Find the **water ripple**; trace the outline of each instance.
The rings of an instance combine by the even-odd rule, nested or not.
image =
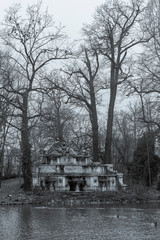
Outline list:
[[[131,240],[155,240],[159,239],[160,231],[160,212],[159,207],[148,208],[142,207],[115,207],[83,208],[47,208],[43,207],[21,206],[14,207],[9,206],[0,208],[0,240],[54,240],[52,239],[61,240],[82,240],[86,239],[91,240]],[[157,222],[157,226],[155,226],[155,222]]]

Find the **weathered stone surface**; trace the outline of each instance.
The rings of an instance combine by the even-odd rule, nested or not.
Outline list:
[[[52,192],[57,191],[77,191],[75,192],[84,191],[114,191],[119,189],[123,189],[126,187],[123,183],[123,174],[118,173],[113,170],[113,164],[102,164],[98,162],[92,162],[88,156],[76,154],[77,153],[71,154],[74,152],[64,144],[60,145],[61,144],[56,143],[55,149],[52,149],[52,151],[47,153],[43,156],[43,163],[38,165],[34,169],[33,174],[33,182],[32,180],[33,187],[40,187],[43,189],[47,189]]]

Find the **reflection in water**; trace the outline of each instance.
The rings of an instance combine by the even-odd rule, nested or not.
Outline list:
[[[150,240],[159,239],[160,231],[160,213],[159,206],[147,206],[147,208],[143,207],[113,207],[109,206],[102,208],[88,208],[90,207],[82,208],[48,208],[28,206],[21,206],[17,207],[0,207],[0,240],[54,240],[52,239],[61,240],[82,240],[86,239],[107,240]],[[157,222],[157,226],[155,226],[155,222]]]
[[[19,239],[23,239],[25,240],[32,239],[32,209],[27,207],[27,209],[25,206],[24,208],[20,208],[19,211]]]

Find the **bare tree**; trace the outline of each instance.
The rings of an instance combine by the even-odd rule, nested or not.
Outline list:
[[[116,162],[116,169],[121,171],[126,174],[127,164],[127,163],[133,159],[133,150],[135,146],[134,147],[133,130],[132,124],[129,120],[128,117],[128,113],[121,111],[120,114],[116,115],[115,120],[115,127],[113,139],[116,154],[114,155],[118,156],[114,159]]]
[[[96,50],[92,48],[88,48],[84,46],[81,46],[80,52],[77,54],[76,59],[73,64],[69,66],[67,70],[63,70],[64,75],[62,79],[61,78],[61,83],[54,84],[57,88],[64,92],[68,97],[66,103],[71,103],[78,107],[86,109],[89,115],[90,120],[92,129],[92,141],[93,157],[93,161],[99,161],[99,152],[98,145],[99,147],[98,138],[98,124],[97,111],[98,93],[101,88],[100,86],[99,71],[100,66],[99,59],[98,55]],[[66,80],[67,77],[67,82]]]
[[[32,167],[31,156],[30,133],[30,121],[34,118],[40,116],[33,113],[33,105],[31,103],[37,94],[35,93],[44,89],[44,85],[40,82],[42,74],[50,62],[60,59],[65,59],[67,54],[67,50],[63,48],[63,44],[66,37],[62,32],[63,28],[60,26],[58,27],[54,25],[52,18],[47,11],[41,13],[41,1],[36,4],[28,7],[26,11],[26,17],[21,17],[21,8],[19,4],[9,8],[6,15],[4,23],[4,28],[1,32],[0,37],[9,53],[10,64],[12,67],[11,71],[4,72],[5,80],[3,87],[10,95],[10,102],[17,110],[17,115],[21,120],[21,125],[19,129],[21,133],[22,161],[22,169],[24,181],[24,190],[30,190],[32,185]]]
[[[143,36],[138,35],[136,36],[135,32],[138,27],[139,22],[141,19],[141,14],[143,10],[142,2],[138,0],[132,0],[129,4],[125,4],[125,2],[117,0],[107,2],[98,7],[95,14],[93,23],[84,27],[83,31],[91,45],[102,55],[106,58],[106,69],[108,66],[108,61],[110,64],[110,99],[109,104],[107,126],[107,130],[105,146],[105,152],[104,161],[108,163],[112,163],[111,151],[113,122],[115,101],[116,99],[118,85],[126,81],[130,76],[130,67],[127,66],[127,58],[130,49],[143,42],[144,42]]]
[[[7,135],[9,130],[9,126],[8,121],[9,121],[12,119],[9,120],[10,110],[10,109],[9,105],[5,102],[3,98],[0,97],[0,189],[1,187],[1,180],[3,167],[5,147]]]
[[[71,144],[75,150],[76,149],[79,153],[83,154],[83,153],[87,154],[91,156],[93,156],[92,143],[92,130],[91,125],[90,123],[88,114],[81,113],[81,114],[76,115],[74,121],[74,125],[71,126],[72,134],[72,139]]]
[[[4,79],[3,78],[3,69],[6,68],[6,57],[7,57],[5,53],[1,52],[0,55],[0,85],[2,88],[1,88],[0,99],[0,188],[1,186],[1,179],[3,170],[4,156],[5,152],[5,148],[8,132],[9,132],[10,124],[12,121],[12,115],[14,112],[14,108],[11,108],[11,107],[8,100],[9,98],[9,93],[8,93],[3,89],[2,85],[3,86]]]
[[[75,117],[75,113],[74,112],[69,105],[65,104],[66,98],[62,92],[58,90],[52,90],[54,89],[50,90],[47,95],[44,99],[44,103],[41,114],[40,125],[42,122],[44,132],[46,133],[46,137],[50,138],[51,141],[52,139],[52,144],[54,141],[65,142],[70,142],[70,125],[72,125],[73,117]]]
[[[145,14],[145,19],[146,19],[143,23],[143,29],[144,35],[150,39],[143,47],[144,50],[139,60],[139,64],[137,68],[138,76],[135,80],[133,84],[129,83],[131,88],[130,92],[136,92],[139,96],[141,100],[143,111],[143,120],[152,122],[159,127],[159,120],[157,118],[160,106],[159,98],[160,90],[160,77],[159,79],[160,73],[159,67],[160,61],[160,0],[154,0],[152,1],[148,1],[148,3]],[[154,111],[155,111],[156,118],[149,119],[146,118],[147,105],[145,103],[145,99],[149,99],[149,104]]]

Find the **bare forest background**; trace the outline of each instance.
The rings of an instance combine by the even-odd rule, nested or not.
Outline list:
[[[16,3],[8,9],[0,29],[0,42],[1,46],[0,57],[0,183],[2,177],[11,177],[22,173],[25,190],[30,190],[32,186],[32,166],[39,161],[41,153],[51,147],[57,141],[65,143],[79,152],[89,154],[94,162],[113,164],[115,169],[123,173],[126,181],[139,182],[149,186],[153,185],[160,168],[159,148],[160,142],[160,51],[160,0],[150,0],[146,2],[139,0],[123,1],[119,0],[105,1],[105,3],[97,7],[91,24],[84,24],[81,40],[69,41],[64,27],[56,22],[48,12],[42,8],[42,1],[27,8],[24,14],[20,5]],[[120,98],[128,102],[123,108],[120,103],[116,105]]]

